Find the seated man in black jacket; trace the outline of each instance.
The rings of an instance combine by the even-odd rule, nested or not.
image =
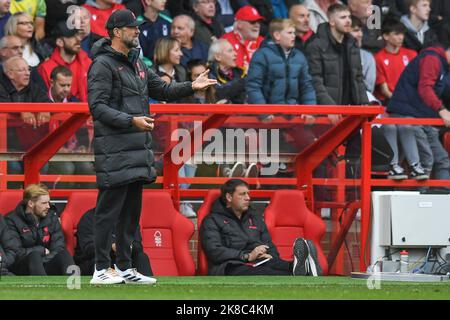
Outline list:
[[[94,234],[94,217],[95,207],[86,212],[80,220],[77,226],[77,246],[76,244],[74,259],[81,270],[81,275],[92,275],[94,271],[95,259]],[[135,239],[132,243],[132,249],[131,253],[132,257],[132,267],[138,269],[136,270],[146,276],[152,276],[153,274],[148,257],[143,250],[140,229],[138,228],[135,235]],[[112,267],[114,268],[116,247],[115,238],[115,231],[113,229],[111,253],[110,251]]]
[[[6,221],[14,239],[20,246],[17,254],[16,261],[11,267],[10,271],[18,275],[64,275],[68,274],[68,267],[75,264],[70,254],[66,249],[62,229],[58,217],[55,206],[51,204],[48,190],[46,186],[41,184],[31,184],[24,191],[24,195],[23,199],[16,208],[6,216]]]
[[[2,214],[0,214],[0,274],[3,275],[10,274],[8,269],[14,264],[19,247],[7,225],[4,218]]]
[[[317,258],[317,250],[311,242],[298,237],[294,243],[294,263],[280,259],[277,249],[273,243],[262,216],[254,212],[250,207],[249,185],[244,181],[239,179],[230,179],[221,187],[221,197],[213,204],[211,213],[205,217],[200,229],[200,240],[208,261],[209,268],[208,273],[212,275],[299,275],[321,275],[321,270]],[[315,268],[309,261],[308,256],[313,257]],[[267,260],[259,265],[255,264]]]

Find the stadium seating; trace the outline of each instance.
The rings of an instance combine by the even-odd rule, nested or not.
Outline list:
[[[197,221],[199,233],[197,258],[198,257],[197,264],[198,262],[197,275],[208,275],[208,264],[206,256],[203,251],[200,240],[200,227],[203,220],[209,213],[211,211],[211,207],[214,202],[220,195],[220,190],[210,190],[206,196],[201,206],[197,212]]]
[[[96,206],[97,195],[97,191],[77,191],[71,193],[70,197],[68,198],[68,202],[61,216],[61,223],[67,249],[73,256],[75,248],[77,242],[76,237],[77,226],[81,218],[87,211]]]
[[[175,208],[171,197],[169,193],[165,192],[144,191],[143,196],[141,220],[140,221],[142,236],[142,244],[145,252],[149,257],[154,275],[159,276],[191,276],[195,275],[195,263],[189,250],[189,242],[194,232],[194,226],[192,222],[178,212]]]
[[[328,266],[326,258],[320,246],[320,241],[326,230],[324,222],[307,208],[306,206],[303,192],[298,190],[276,190],[273,195],[270,203],[265,212],[265,220],[270,234],[274,243],[277,247],[282,259],[292,261],[293,259],[293,251],[292,247],[295,239],[301,237],[312,240],[316,246],[318,251],[318,258],[324,275],[328,273]]]
[[[22,200],[23,196],[23,190],[2,190],[4,191],[0,191],[0,214],[5,215],[16,208],[20,201]]]

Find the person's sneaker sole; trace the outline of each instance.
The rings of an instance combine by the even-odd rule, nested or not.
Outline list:
[[[408,176],[406,175],[388,175],[387,178],[391,180],[403,180],[408,179]]]
[[[309,254],[308,247],[304,239],[300,238],[295,240],[293,247],[294,258],[293,271],[293,275],[296,276],[306,276],[308,272],[306,265],[306,260]]]
[[[138,282],[134,281],[128,280],[125,279],[125,284],[142,285],[152,285],[157,283],[157,280],[156,279],[145,281]]]
[[[306,240],[307,242],[309,251],[312,258],[314,262],[316,268],[317,276],[321,276],[323,273],[321,266],[318,259],[317,249],[312,240]]]
[[[100,279],[91,279],[90,282],[91,285],[109,285],[124,284],[127,282],[123,279],[120,281],[107,282]]]
[[[419,175],[417,176],[411,177],[412,179],[420,181],[427,180],[430,178],[428,175]]]

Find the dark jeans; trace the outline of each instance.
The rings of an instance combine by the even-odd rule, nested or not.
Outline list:
[[[112,233],[114,225],[116,225],[116,263],[120,270],[125,270],[132,267],[131,245],[138,228],[142,204],[142,191],[143,187],[142,182],[135,182],[123,186],[111,189],[101,189],[98,194],[97,203],[94,219],[95,262],[97,270],[106,269],[111,266],[110,252],[112,243]]]
[[[17,275],[43,275],[41,276],[50,275],[68,275],[67,270],[68,267],[75,264],[72,257],[68,251],[64,249],[49,261],[44,263],[41,254],[37,252],[33,252],[22,258],[17,261],[11,268],[12,272]]]
[[[132,250],[132,267],[137,269],[137,271],[147,276],[153,276],[153,274],[149,260],[148,256],[142,251],[138,251],[136,252]],[[94,271],[95,259],[88,260],[79,262],[79,266],[81,270],[81,275],[92,275]],[[111,268],[115,262],[115,256],[111,256]]]
[[[240,275],[244,276],[261,275],[292,275],[292,263],[279,259],[272,259],[267,262],[263,264],[256,267],[249,265],[228,265],[225,270],[225,274],[228,275],[238,276]]]

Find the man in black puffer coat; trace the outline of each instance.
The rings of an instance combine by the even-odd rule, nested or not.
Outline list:
[[[309,253],[316,263],[318,276],[322,273],[317,257],[317,251],[311,241],[300,238],[295,239],[294,250],[294,263],[280,259],[277,249],[272,240],[262,216],[253,211],[250,207],[249,186],[245,181],[238,179],[230,179],[221,187],[221,197],[214,202],[210,213],[205,217],[200,228],[200,241],[208,261],[208,274],[214,275],[311,275],[310,271],[305,264]],[[255,266],[259,262],[263,263]]]
[[[16,256],[19,250],[19,246],[17,242],[14,238],[5,221],[5,219],[1,213],[0,216],[0,259],[1,257],[0,264],[0,274],[4,275],[5,274],[9,274],[9,269],[14,263],[16,259]]]
[[[47,187],[43,185],[30,184],[24,191],[24,198],[13,211],[6,216],[6,220],[14,241],[20,245],[15,262],[11,267],[10,271],[18,275],[57,275],[72,274],[66,269],[70,266],[75,264],[72,257],[65,247],[64,237],[55,206],[50,203],[50,199]]]
[[[94,122],[94,141],[95,167],[99,191],[95,215],[94,231],[95,235],[95,258],[96,268],[91,284],[112,284],[126,282],[154,283],[155,279],[146,277],[131,268],[131,245],[138,225],[141,209],[143,183],[152,183],[156,178],[153,166],[153,153],[150,146],[152,141],[150,132],[154,125],[149,112],[149,95],[154,99],[167,101],[180,99],[193,94],[194,90],[201,90],[215,84],[215,80],[208,79],[207,72],[199,76],[196,81],[173,84],[166,84],[139,59],[138,40],[140,24],[130,10],[118,10],[111,15],[106,25],[110,38],[97,41],[91,52],[94,58],[88,74],[88,98],[89,106]],[[110,267],[111,232],[116,224],[116,235],[117,256],[115,272]]]

